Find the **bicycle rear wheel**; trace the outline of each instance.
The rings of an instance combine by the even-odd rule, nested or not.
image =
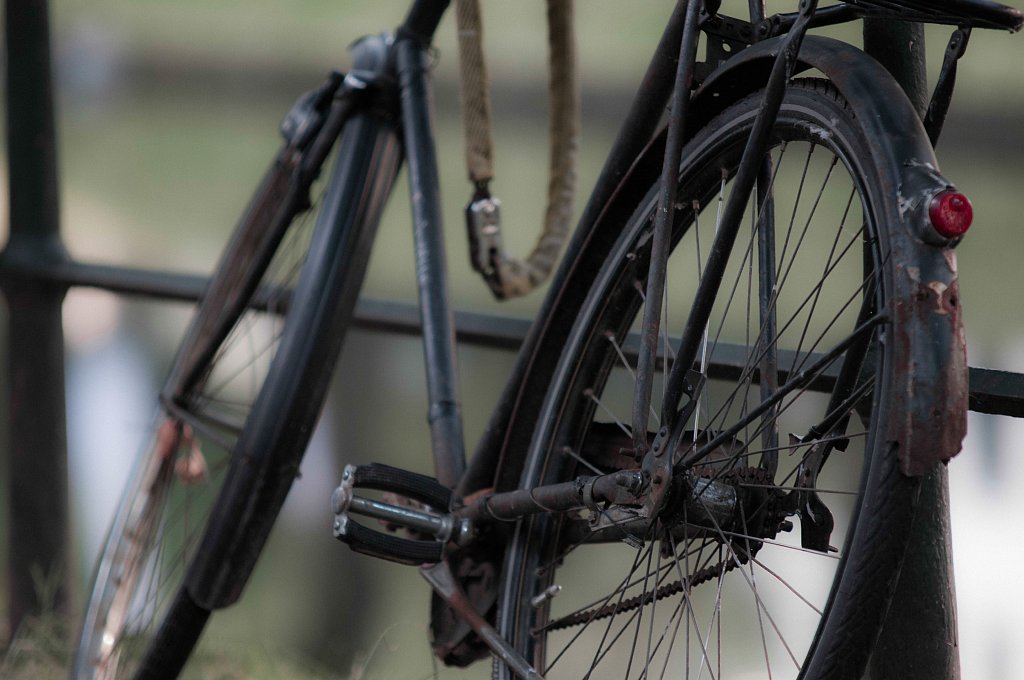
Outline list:
[[[228,247],[201,302],[163,390],[151,440],[138,459],[100,557],[75,659],[75,677],[174,677],[184,665],[212,610],[237,600],[286,495],[316,421],[368,259],[368,250],[400,159],[396,137],[389,127],[370,115],[360,114],[348,121],[329,178],[313,184],[313,206],[294,193],[296,157],[290,148],[278,158]]]
[[[879,189],[879,167],[848,103],[824,80],[801,80],[790,84],[772,134],[771,149],[728,265],[689,383],[697,395],[675,450],[675,484],[666,509],[653,526],[626,507],[604,507],[578,514],[540,515],[520,523],[506,554],[505,581],[499,600],[498,627],[546,678],[751,677],[860,677],[886,607],[912,517],[916,484],[900,473],[885,429],[895,414],[888,391],[893,331],[892,269],[885,216],[890,198]],[[523,471],[522,489],[636,466],[629,429],[637,333],[657,200],[656,186],[642,198],[629,220],[593,235],[572,264],[561,304],[578,310],[541,410]],[[679,330],[692,303],[716,232],[720,205],[727,195],[762,96],[754,94],[728,108],[692,138],[683,151],[679,202],[675,207],[663,326]],[[671,366],[678,340],[661,339],[660,365]],[[660,429],[657,403],[648,424],[650,441]]]

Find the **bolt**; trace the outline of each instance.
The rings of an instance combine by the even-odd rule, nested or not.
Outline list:
[[[642,540],[635,536],[627,533],[622,539],[622,541],[631,547],[638,550],[643,547],[644,544]]]
[[[637,491],[642,486],[642,479],[639,474],[629,473],[617,475],[616,481],[617,485],[631,492]]]
[[[536,608],[541,606],[560,592],[562,586],[555,584],[546,589],[542,592],[531,599],[531,605]]]
[[[458,533],[456,537],[456,543],[459,545],[468,545],[471,541],[474,535],[474,532],[472,524],[468,519],[463,519],[458,524]]]

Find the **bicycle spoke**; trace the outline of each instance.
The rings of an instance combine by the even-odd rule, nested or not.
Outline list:
[[[782,643],[797,669],[800,670],[800,664],[761,597],[753,583],[747,576],[745,571],[741,568],[736,570],[743,578],[747,584],[757,603],[758,612],[763,612]],[[720,545],[727,550],[737,565],[741,564],[741,560],[732,547],[731,542],[725,540],[726,536],[734,536],[748,541],[751,540],[768,543],[772,545],[784,545],[778,543],[741,534],[723,531],[713,516],[708,515],[715,526],[715,530],[723,539]],[[698,502],[703,503],[698,497]]]
[[[537,646],[558,640],[559,671],[566,676],[665,677],[799,677],[805,661],[814,665],[818,626],[832,615],[833,580],[842,573],[864,496],[865,460],[878,453],[878,424],[866,407],[884,397],[886,334],[894,323],[884,286],[893,266],[878,240],[872,205],[857,166],[835,150],[844,139],[810,134],[801,114],[786,112],[802,122],[785,131],[756,165],[737,168],[745,138],[721,137],[711,130],[691,148],[722,143],[728,162],[697,162],[674,209],[672,244],[661,307],[656,365],[666,386],[653,410],[671,428],[673,491],[647,520],[635,506],[610,506],[590,522],[580,512],[557,521],[561,532],[538,559],[548,577],[584,569],[550,606],[548,628],[537,630]],[[623,229],[629,242],[612,250],[620,278],[599,278],[602,287],[588,296],[586,340],[573,349],[575,359],[544,432],[555,446],[538,464],[562,478],[639,466],[624,451],[621,435],[644,436],[623,424],[636,417],[621,393],[633,379],[636,326],[640,311],[655,303],[634,286],[648,265],[651,218],[657,208],[653,190]],[[644,562],[623,579],[627,559],[596,562],[614,550],[616,525],[634,533]],[[758,173],[744,207],[738,209],[736,188],[753,170]],[[681,411],[692,383],[691,370],[701,382],[691,410]],[[684,324],[682,336],[672,340],[669,320]],[[580,656],[583,668],[571,671],[565,656]],[[811,97],[835,101],[807,85]],[[599,615],[607,620],[598,627],[586,618]],[[640,538],[638,526],[658,529]],[[671,422],[682,411],[686,422]],[[829,513],[827,523],[814,512]],[[758,115],[753,104],[745,116]]]
[[[621,420],[617,417],[615,413],[604,404],[596,395],[593,389],[588,389],[584,391],[584,396],[592,401],[606,414],[613,419],[613,422],[628,436],[632,439],[632,434],[628,426]]]
[[[755,610],[757,615],[758,627],[768,676],[771,677],[771,664],[769,656],[768,645],[764,628],[764,623],[761,608],[755,603]],[[757,595],[756,579],[753,569],[753,553],[750,541],[749,539],[744,539],[745,548],[748,557],[749,577],[750,582],[755,595],[755,601],[760,599]],[[745,534],[749,532],[743,505],[739,506],[741,525]]]
[[[799,599],[811,609],[819,616],[823,616],[823,611],[816,606],[808,599],[803,595],[786,580],[754,557],[751,560],[752,564],[755,564],[765,571],[782,584]]]

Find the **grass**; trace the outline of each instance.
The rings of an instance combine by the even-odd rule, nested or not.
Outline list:
[[[30,617],[23,621],[7,649],[0,667],[0,677],[12,680],[43,680],[66,677],[70,659],[70,651],[68,625],[65,619],[52,613]]]
[[[216,649],[206,645],[199,650],[182,676],[183,680],[193,679],[212,680],[319,680],[339,676],[313,663],[296,657],[287,651],[271,649],[260,645],[250,645],[245,648]],[[6,680],[47,680],[67,677],[71,663],[73,640],[70,626],[65,618],[52,612],[27,618],[19,628],[0,663],[0,676]]]

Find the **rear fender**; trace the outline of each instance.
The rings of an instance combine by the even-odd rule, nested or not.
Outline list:
[[[807,36],[802,46],[796,72],[819,71],[838,88],[859,120],[878,170],[878,188],[893,199],[878,207],[876,218],[888,226],[881,235],[885,250],[897,265],[888,272],[886,283],[893,292],[892,322],[895,338],[889,338],[889,358],[896,370],[890,371],[891,408],[905,417],[891,420],[886,437],[895,444],[902,472],[915,477],[924,473],[936,462],[945,462],[958,453],[967,427],[968,373],[953,240],[944,239],[931,229],[927,212],[933,195],[953,187],[940,173],[921,121],[895,79],[877,62],[858,48],[829,38]],[[733,102],[759,89],[766,80],[782,41],[775,38],[745,49],[707,79],[695,95],[693,125],[701,125]]]

